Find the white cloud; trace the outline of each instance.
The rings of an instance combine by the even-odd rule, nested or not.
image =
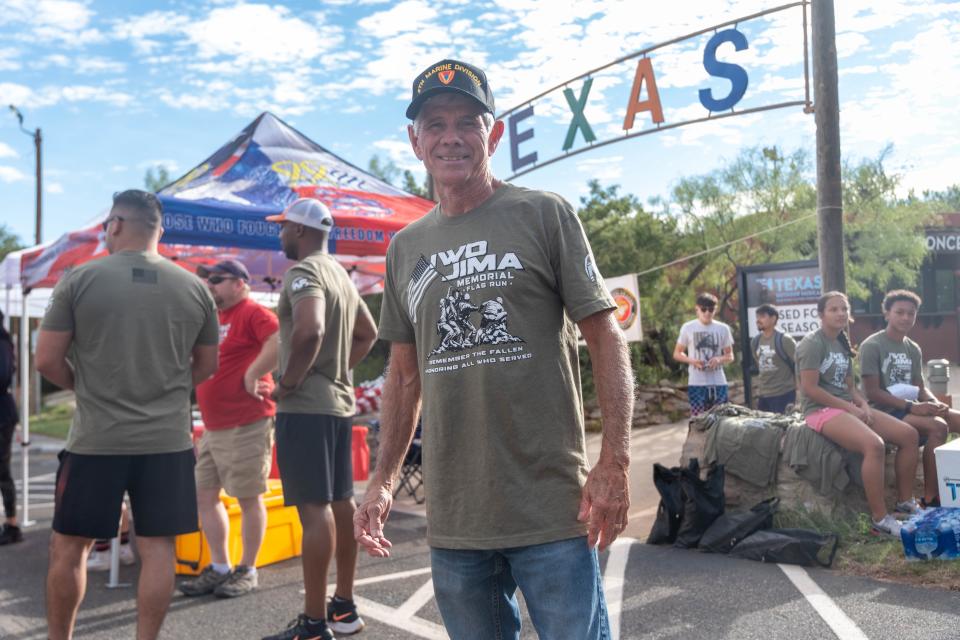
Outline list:
[[[96,56],[81,56],[71,57],[61,54],[51,54],[30,65],[36,68],[41,69],[52,66],[69,69],[76,73],[85,75],[90,74],[105,73],[122,74],[126,69],[126,65],[118,61]]]
[[[4,0],[0,5],[0,25],[9,24],[22,24],[28,27],[30,34],[18,33],[19,38],[32,41],[57,42],[69,46],[80,46],[92,43],[101,42],[105,39],[102,33],[89,25],[94,14],[86,3],[69,0]]]
[[[21,69],[21,64],[17,58],[19,57],[20,53],[17,49],[9,47],[0,48],[0,71],[15,71]]]
[[[46,86],[36,90],[26,86],[14,83],[0,83],[0,104],[14,104],[20,107],[48,107],[64,102],[91,102],[104,103],[119,107],[128,106],[134,102],[134,97],[124,92],[110,90],[106,88],[86,85]]]
[[[129,40],[137,52],[143,54],[151,54],[162,45],[155,37],[162,36],[171,36],[181,33],[183,28],[190,23],[189,17],[170,11],[154,11],[140,16],[136,16],[117,22],[114,26],[114,36],[122,40]]]
[[[0,166],[0,181],[7,183],[17,182],[25,180],[29,177],[18,169],[14,167],[4,166]]]
[[[49,194],[61,194],[64,190],[62,184],[55,182],[45,182],[43,186],[44,186],[44,191]]]
[[[19,155],[13,148],[6,144],[0,141],[0,158],[4,158],[8,157],[15,158],[19,157]]]
[[[408,140],[401,140],[394,138],[389,138],[376,141],[372,145],[377,149],[383,151],[392,162],[401,170],[409,170],[415,172],[423,172],[423,166],[413,152]]]
[[[618,180],[623,177],[624,157],[621,155],[596,158],[589,158],[577,161],[576,164],[578,174],[590,179],[595,179],[604,182],[610,182]]]
[[[237,64],[262,63],[285,65],[307,63],[327,50],[335,47],[340,41],[339,28],[332,25],[321,25],[324,31],[291,14],[290,10],[280,6],[241,4],[236,6],[213,9],[205,19],[190,22],[182,29],[196,48],[198,56],[204,59],[212,59],[222,56],[233,58]]]

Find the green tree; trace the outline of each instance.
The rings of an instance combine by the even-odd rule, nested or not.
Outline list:
[[[7,224],[0,224],[0,259],[3,259],[7,254],[25,248],[18,236],[8,229]]]
[[[144,183],[145,187],[148,191],[156,193],[169,184],[171,180],[168,169],[163,165],[158,165],[155,167],[148,168],[144,177]]]
[[[931,203],[943,212],[960,212],[960,184],[955,184],[942,191],[932,191],[928,190],[923,192],[924,200]]]
[[[927,254],[923,230],[924,226],[934,221],[936,206],[931,202],[911,198],[901,199],[895,194],[902,177],[886,172],[884,161],[889,151],[889,147],[875,158],[844,167],[843,199],[846,279],[848,295],[861,300],[866,300],[894,287],[911,287],[916,285],[921,265]]]
[[[400,170],[392,160],[382,160],[378,155],[374,155],[368,163],[368,172],[374,175],[389,184],[396,186],[396,182],[398,178],[402,181],[401,188],[407,192],[424,198],[428,197],[428,192],[426,180],[423,184],[419,183],[413,173],[409,170]]]
[[[670,373],[674,366],[670,356],[676,334],[670,332],[670,325],[677,321],[676,289],[671,281],[672,273],[656,267],[685,252],[687,241],[679,232],[676,219],[669,215],[646,211],[634,195],[620,195],[618,186],[603,187],[595,179],[588,183],[589,195],[582,198],[578,213],[592,246],[599,271],[609,277],[632,273],[642,273],[638,279],[642,324],[646,338],[644,342],[631,345],[632,357],[639,381],[652,382]],[[584,384],[588,394],[591,388],[589,360],[582,349]]]

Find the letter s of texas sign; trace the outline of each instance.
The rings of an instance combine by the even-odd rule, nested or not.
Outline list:
[[[776,12],[800,8],[806,14],[807,2],[795,2],[756,15],[719,25],[702,50],[702,65],[708,76],[724,80],[730,86],[723,89],[699,88],[696,93],[700,104],[706,110],[702,117],[666,123],[654,62],[648,54],[657,49],[678,44],[703,35],[706,30],[653,46],[610,63],[555,87],[500,115],[506,118],[510,141],[510,162],[514,177],[580,152],[629,138],[707,120],[790,106],[811,107],[808,90],[804,100],[789,100],[733,111],[746,94],[750,82],[747,68],[735,62],[723,61],[721,57],[736,59],[737,54],[750,48],[747,36],[738,28],[743,23],[764,18]],[[585,114],[594,80],[603,78],[606,98],[611,98],[613,82],[609,74],[601,74],[605,69],[638,57],[622,123],[623,134],[600,142]],[[561,149],[562,153],[544,162],[538,162],[538,151],[530,151],[535,135],[532,121],[523,123],[534,116],[534,103],[561,89],[564,101],[572,115]],[[632,132],[637,123],[637,116],[646,112],[656,128]],[[579,132],[587,146],[571,151]],[[577,94],[567,85],[580,79],[584,80]],[[555,108],[563,103],[554,95],[555,104],[548,106],[552,121]],[[769,46],[769,38],[765,38],[764,46]],[[806,56],[805,44],[801,51]]]

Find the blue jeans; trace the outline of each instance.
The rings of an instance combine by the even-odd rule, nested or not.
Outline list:
[[[588,548],[585,536],[538,545],[494,550],[462,550],[431,548],[432,577],[436,600],[447,631],[452,640],[519,640],[521,623],[516,593],[518,586],[523,593],[532,622],[541,640],[606,640],[611,636],[596,549]]]

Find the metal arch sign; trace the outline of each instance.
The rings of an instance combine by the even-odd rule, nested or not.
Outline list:
[[[807,39],[807,11],[811,0],[801,0],[729,21],[646,48],[570,79],[498,115],[498,119],[505,119],[509,136],[511,175],[509,180],[579,153],[624,140],[691,124],[786,107],[803,106],[806,113],[812,112],[809,87]],[[748,68],[737,61],[737,54],[750,48],[749,38],[739,29],[740,25],[792,9],[802,14],[804,99],[780,101],[737,108],[747,94],[750,83]],[[671,122],[665,118],[663,95],[658,87],[655,60],[650,54],[664,48],[693,40],[712,32],[702,50],[703,69],[709,77],[728,81],[729,87],[725,93],[711,88],[698,88],[696,96],[704,111],[702,116]],[[623,113],[622,134],[600,141],[585,114],[594,81],[600,72],[637,59],[629,94]],[[535,107],[543,99],[556,99],[560,90],[571,114],[559,155],[541,162],[539,151],[533,150],[536,134],[533,122]],[[646,116],[654,126],[636,131],[637,124]],[[581,80],[582,84],[576,93],[570,85]],[[578,137],[583,140],[583,146],[573,148]]]

